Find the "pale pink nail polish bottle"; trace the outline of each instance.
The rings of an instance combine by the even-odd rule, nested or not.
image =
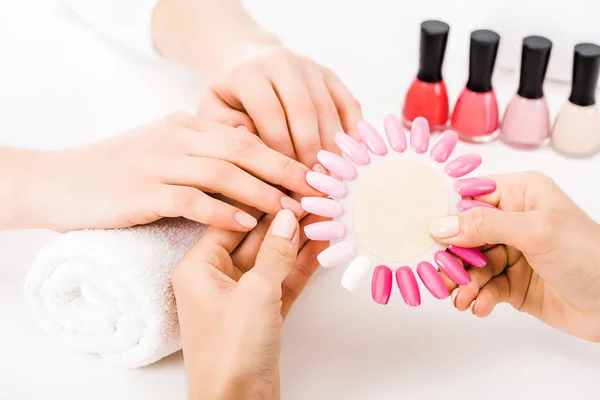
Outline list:
[[[539,36],[529,36],[523,39],[520,78],[519,87],[517,93],[508,104],[502,121],[500,138],[507,144],[513,147],[523,149],[535,149],[547,143],[550,137],[550,119],[548,105],[543,92],[543,86],[552,46],[552,42],[546,38]]]

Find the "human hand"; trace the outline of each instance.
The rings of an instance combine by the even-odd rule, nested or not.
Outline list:
[[[454,216],[443,217],[432,224],[431,233],[442,243],[464,247],[484,246],[488,264],[482,268],[468,267],[471,283],[459,287],[452,297],[457,309],[463,311],[471,307],[472,313],[480,317],[489,315],[497,303],[508,302],[516,309],[529,314],[571,335],[593,341],[600,341],[600,227],[563,192],[551,179],[540,173],[531,172],[511,175],[496,176],[492,178],[497,184],[496,192],[475,198],[498,208],[477,207]],[[455,283],[445,278],[449,291],[457,288]]]
[[[274,223],[270,216],[263,217],[255,230],[247,234],[210,228],[194,247],[178,264],[172,272],[172,283],[176,299],[186,370],[188,377],[190,398],[223,399],[256,398],[279,398],[279,360],[281,345],[281,325],[292,305],[318,266],[316,256],[328,244],[307,240],[291,212],[284,210],[276,215]],[[300,227],[313,222],[318,218],[310,214],[301,221]]]
[[[291,209],[299,217],[303,211],[299,203],[271,185],[279,185],[298,194],[319,194],[305,182],[307,168],[298,162],[286,157],[264,145],[257,137],[244,131],[205,121],[198,121],[197,117],[184,113],[178,113],[152,124],[104,142],[81,148],[49,152],[34,159],[28,167],[23,201],[32,225],[62,231],[86,228],[116,228],[148,223],[164,217],[183,217],[229,230],[250,231],[256,224],[256,219],[238,208],[212,197],[206,193],[218,194],[273,215],[283,208]]]
[[[337,132],[344,131],[359,140],[356,125],[362,117],[361,106],[350,91],[332,71],[309,59],[295,54],[281,47],[266,47],[263,52],[235,63],[233,67],[223,66],[224,72],[209,82],[210,89],[201,97],[197,115],[230,126],[245,126],[250,132],[257,133],[268,146],[289,157],[294,158],[310,168],[317,164],[317,153],[321,148],[340,154],[333,138]]]

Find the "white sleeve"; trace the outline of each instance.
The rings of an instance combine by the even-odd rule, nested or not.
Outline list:
[[[73,10],[83,21],[94,29],[119,42],[130,49],[154,58],[160,57],[153,44],[151,26],[153,12],[158,0],[63,0],[65,4]]]

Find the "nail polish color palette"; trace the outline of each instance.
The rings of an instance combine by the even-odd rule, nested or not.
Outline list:
[[[360,143],[344,133],[337,133],[335,140],[344,157],[323,150],[318,153],[319,162],[337,178],[309,171],[306,181],[316,189],[328,195],[328,198],[309,197],[302,199],[303,208],[310,213],[333,219],[305,226],[305,233],[310,240],[331,241],[330,246],[318,255],[320,265],[326,268],[346,266],[341,285],[352,292],[370,275],[372,299],[378,304],[387,304],[391,295],[394,279],[405,303],[411,306],[421,305],[421,296],[416,276],[436,299],[447,298],[448,293],[439,270],[460,285],[468,284],[470,279],[459,259],[470,265],[481,267],[488,262],[479,250],[441,245],[429,233],[429,225],[437,219],[459,211],[479,206],[479,201],[463,200],[461,196],[475,196],[493,192],[496,188],[493,181],[464,177],[475,170],[483,162],[476,152],[451,158],[459,137],[452,131],[446,131],[430,147],[430,128],[425,118],[419,116],[413,120],[408,140],[401,122],[393,115],[385,117],[384,126],[387,141],[366,121],[359,122]]]

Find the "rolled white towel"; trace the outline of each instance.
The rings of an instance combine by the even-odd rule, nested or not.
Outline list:
[[[52,335],[70,347],[82,352],[96,354],[125,367],[136,368],[150,364],[181,349],[175,302],[170,283],[170,273],[172,268],[205,231],[204,225],[183,219],[164,219],[152,224],[119,230],[90,230],[70,232],[60,236],[41,251],[25,281],[25,295],[32,307],[35,319]]]

